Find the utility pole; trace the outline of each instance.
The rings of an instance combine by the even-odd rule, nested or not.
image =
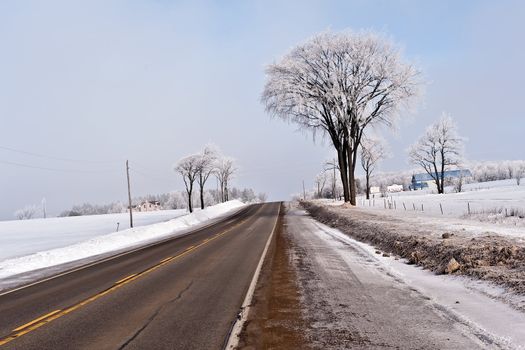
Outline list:
[[[305,187],[304,180],[302,181],[303,187],[303,200],[306,200],[306,196]]]
[[[132,204],[130,186],[129,166],[129,164],[128,159],[127,161],[126,159],[126,169],[127,177],[128,195],[129,210],[130,218],[130,228],[133,228],[133,223]]]

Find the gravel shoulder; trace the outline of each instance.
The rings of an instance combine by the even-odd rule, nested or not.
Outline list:
[[[302,330],[309,327],[302,315],[301,295],[297,273],[290,261],[293,252],[291,237],[285,232],[284,215],[282,210],[275,234],[268,251],[255,289],[249,314],[242,330],[237,348],[242,349],[310,349]]]

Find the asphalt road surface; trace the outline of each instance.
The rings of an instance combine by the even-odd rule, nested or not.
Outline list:
[[[223,346],[242,303],[266,243],[276,223],[281,203],[270,203],[250,206],[211,226],[177,238],[137,251],[19,290],[0,296],[0,349],[219,349]]]

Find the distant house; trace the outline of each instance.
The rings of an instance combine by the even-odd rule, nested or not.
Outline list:
[[[380,193],[380,187],[378,186],[371,186],[370,189],[370,194],[376,194]]]
[[[402,192],[403,190],[403,185],[393,184],[389,186],[387,186],[387,192],[393,193],[396,192]]]
[[[416,190],[420,189],[427,188],[431,185],[435,184],[435,181],[430,174],[426,173],[422,173],[418,174],[414,174],[412,177],[411,184],[409,187],[410,190]],[[444,171],[444,179],[449,179],[466,178],[472,176],[470,170],[466,169],[456,170]],[[441,177],[441,171],[437,175]]]
[[[142,212],[155,211],[160,210],[162,209],[159,201],[143,201],[142,203],[135,207],[137,208],[134,208],[138,211]]]

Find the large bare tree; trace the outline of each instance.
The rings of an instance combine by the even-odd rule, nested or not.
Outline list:
[[[366,192],[366,199],[370,199],[370,178],[373,172],[374,172],[379,161],[385,158],[387,154],[386,147],[385,145],[380,139],[372,137],[366,137],[361,140],[361,163],[362,167],[365,172]]]
[[[179,173],[182,177],[184,182],[187,194],[188,206],[189,213],[193,212],[193,206],[192,199],[194,183],[198,176],[199,172],[199,163],[201,158],[199,154],[195,154],[183,158],[179,161],[175,167],[175,171]]]
[[[409,148],[409,158],[411,163],[422,167],[432,178],[436,184],[438,193],[443,195],[444,191],[444,186],[445,172],[452,167],[459,165],[462,157],[463,145],[463,139],[458,135],[456,124],[450,116],[444,113],[437,122],[428,127],[424,135],[413,145]]]
[[[267,111],[273,115],[293,122],[305,129],[328,136],[337,152],[341,178],[343,185],[345,201],[356,204],[355,169],[358,151],[364,130],[376,124],[393,125],[401,107],[412,101],[418,94],[420,82],[418,71],[410,64],[403,61],[398,48],[385,38],[373,33],[356,33],[347,31],[339,33],[327,32],[318,35],[293,49],[278,62],[267,67],[267,81],[261,98]]]

